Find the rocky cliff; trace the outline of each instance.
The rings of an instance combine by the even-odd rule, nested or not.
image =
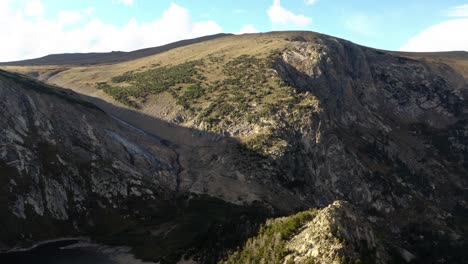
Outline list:
[[[71,91],[47,86],[25,78],[2,71],[0,75],[1,115],[0,120],[2,132],[0,136],[0,161],[2,188],[1,224],[8,227],[1,232],[2,247],[12,246],[22,241],[36,241],[42,238],[49,238],[49,233],[74,232],[82,224],[93,225],[93,210],[128,209],[129,200],[149,201],[163,198],[169,190],[175,190],[177,165],[175,163],[176,155],[156,137],[151,136],[120,121],[111,118],[94,105],[84,101]],[[65,224],[62,231],[53,226]]]
[[[404,242],[400,246],[407,247],[420,257],[419,261],[438,261],[459,262],[459,250],[467,244],[463,237],[467,226],[456,224],[462,219],[466,219],[467,153],[468,113],[466,99],[468,94],[467,83],[461,74],[446,64],[439,62],[411,59],[357,46],[347,41],[326,38],[304,39],[296,43],[277,60],[276,68],[284,80],[301,93],[311,93],[317,97],[323,110],[319,112],[308,126],[303,127],[295,144],[303,155],[291,155],[292,159],[303,166],[294,168],[302,186],[310,186],[306,192],[317,202],[328,203],[335,198],[345,199],[365,209],[371,219],[387,237]]]
[[[95,122],[99,133],[108,133],[108,124],[126,127],[127,123],[163,140],[167,144],[156,144],[157,153],[147,149],[149,144],[134,141],[131,133],[102,136],[105,148],[135,143],[146,155],[158,161],[159,177],[153,176],[147,166],[157,166],[145,158],[131,158],[132,147],[124,147],[121,162],[144,177],[154,177],[156,185],[170,193],[206,195],[228,202],[225,207],[233,206],[248,218],[230,223],[254,233],[258,224],[249,213],[252,204],[266,210],[264,216],[283,215],[309,208],[332,205],[314,218],[346,229],[336,239],[317,241],[326,226],[313,221],[303,226],[306,233],[292,232],[283,261],[306,261],[305,256],[314,255],[317,262],[356,260],[369,253],[374,257],[369,262],[464,263],[468,258],[463,249],[467,247],[468,193],[467,179],[468,129],[466,54],[403,54],[366,48],[341,39],[309,32],[280,32],[274,33],[224,37],[168,51],[158,55],[120,64],[84,66],[6,67],[93,97],[85,98],[125,123],[113,120],[108,123]],[[237,237],[237,242],[225,247],[212,257],[198,259],[206,262],[227,258],[226,253],[244,242]],[[206,204],[200,204],[201,213],[209,210]],[[336,200],[345,200],[354,205],[343,203],[332,204]],[[171,223],[158,229],[171,228]],[[363,247],[358,240],[363,240],[367,246]],[[132,162],[144,162],[136,167]],[[349,228],[359,223],[354,231]],[[69,118],[63,122],[76,122]]]

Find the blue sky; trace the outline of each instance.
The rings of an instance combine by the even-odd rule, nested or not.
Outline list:
[[[43,56],[50,53],[131,50],[163,44],[181,39],[222,32],[237,33],[265,32],[275,30],[311,30],[347,39],[360,44],[383,49],[396,50],[430,51],[439,50],[468,50],[468,1],[450,0],[399,0],[387,1],[355,0],[171,0],[86,0],[74,1],[52,0],[0,0],[0,34],[7,37],[2,37],[0,61],[23,59]]]

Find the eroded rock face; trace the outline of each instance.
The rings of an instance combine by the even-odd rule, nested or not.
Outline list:
[[[70,91],[52,88],[2,71],[0,77],[0,141],[1,221],[1,226],[8,226],[7,231],[2,231],[1,241],[11,246],[24,240],[34,241],[46,237],[49,230],[37,230],[48,227],[34,220],[40,218],[52,223],[77,223],[79,217],[92,218],[89,211],[98,207],[103,210],[122,209],[127,208],[127,201],[133,199],[145,202],[160,199],[169,191],[176,188],[176,166],[174,152],[161,144],[160,140],[113,119],[94,106],[79,99]],[[70,227],[69,233],[77,232],[78,226]]]
[[[385,149],[392,156],[397,156],[407,163],[408,155],[421,157],[420,144],[435,142],[418,142],[418,131],[412,127],[418,125],[430,130],[450,130],[450,126],[466,121],[465,99],[463,95],[466,90],[462,77],[445,65],[435,65],[391,56],[357,46],[345,41],[324,40],[326,44],[311,43],[294,46],[300,54],[311,54],[307,58],[299,61],[294,51],[283,54],[283,66],[289,67],[289,82],[302,91],[310,91],[318,97],[325,114],[320,116],[320,121],[328,125],[323,129],[348,129],[348,134],[355,132],[366,140],[370,137],[374,137]],[[414,139],[409,149],[401,142],[406,139]],[[411,169],[416,170],[423,166],[413,161],[410,165]],[[397,149],[391,148],[395,144]],[[326,135],[331,133],[321,133]]]

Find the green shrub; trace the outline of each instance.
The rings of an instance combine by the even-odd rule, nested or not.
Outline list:
[[[103,90],[105,93],[109,95],[116,100],[128,106],[135,108],[139,108],[139,104],[135,100],[131,98],[133,96],[133,92],[130,88],[126,87],[111,86],[106,83],[100,82],[102,83],[97,83],[97,89]]]
[[[190,99],[194,99],[198,98],[203,95],[203,90],[201,86],[199,85],[192,85],[188,87],[187,87],[183,95],[184,98]]]
[[[97,88],[102,90],[120,102],[132,107],[138,108],[139,106],[137,102],[138,99],[144,99],[149,94],[156,94],[165,91],[174,86],[180,84],[186,84],[195,83],[196,79],[192,78],[197,74],[196,66],[200,63],[196,61],[193,61],[169,67],[160,67],[139,72],[130,71],[118,76],[116,76],[111,79],[113,83],[125,83],[129,86],[111,86],[106,83],[97,83]],[[195,96],[200,96],[200,90],[192,87],[192,88],[187,95],[192,97]]]
[[[122,75],[113,77],[111,80],[115,83],[121,83],[131,81],[133,77],[133,73],[134,72],[130,71],[128,72],[127,72]]]

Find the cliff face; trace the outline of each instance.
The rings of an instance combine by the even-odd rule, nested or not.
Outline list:
[[[78,233],[81,226],[93,225],[93,210],[131,210],[128,206],[129,200],[137,200],[143,203],[164,198],[170,190],[175,190],[177,165],[175,164],[176,154],[158,139],[110,117],[97,107],[84,101],[71,91],[51,87],[1,71],[0,76],[0,126],[2,131],[0,135],[1,207],[1,225],[7,227],[0,232],[3,246],[13,246],[25,241],[35,241],[57,235]]]
[[[319,99],[321,110],[299,131],[300,139],[295,143],[306,153],[298,158],[307,160],[302,180],[310,183],[315,189],[323,187],[319,192],[322,197],[328,192],[338,197],[344,195],[348,199],[371,206],[380,211],[388,213],[394,211],[394,207],[405,207],[408,203],[406,195],[411,195],[412,199],[447,204],[455,205],[460,198],[437,190],[452,189],[462,192],[466,185],[466,129],[467,121],[466,96],[468,91],[464,78],[445,64],[429,63],[393,56],[377,51],[363,48],[345,41],[325,39],[307,43],[297,43],[277,61],[276,67],[280,76],[300,93],[311,93]],[[402,197],[396,194],[396,189],[408,192]],[[394,197],[385,197],[385,193],[393,193]]]
[[[378,253],[375,260],[382,263],[399,261],[428,262],[464,262],[468,257],[462,249],[467,247],[468,195],[468,141],[467,78],[462,70],[467,60],[461,56],[454,67],[441,55],[398,54],[362,47],[341,39],[308,32],[274,33],[220,38],[131,62],[113,65],[10,68],[99,98],[87,98],[115,117],[152,134],[148,135],[110,117],[85,103],[70,102],[51,95],[36,96],[37,91],[8,88],[9,77],[3,74],[4,92],[17,103],[1,102],[7,110],[1,120],[5,131],[0,139],[10,145],[1,168],[11,174],[6,186],[21,186],[20,176],[24,171],[48,190],[35,184],[23,183],[25,190],[8,191],[15,206],[8,205],[17,219],[29,213],[40,215],[42,209],[56,219],[75,219],[72,212],[78,212],[80,201],[96,201],[95,197],[106,197],[103,207],[125,208],[125,200],[146,201],[164,199],[164,193],[208,195],[229,202],[220,206],[209,203],[198,206],[195,214],[194,220],[215,207],[214,219],[219,219],[218,208],[236,207],[234,216],[249,215],[241,220],[212,226],[246,225],[242,237],[255,231],[258,222],[251,221],[250,206],[257,203],[271,215],[273,211],[285,214],[311,207],[325,207],[337,200],[348,200],[353,206],[343,203],[334,204],[324,218],[334,226],[346,227],[342,234],[351,244],[336,240],[329,251],[357,260],[361,253]],[[293,252],[281,260],[307,261],[304,256],[314,255],[319,264],[339,260],[332,256],[321,258],[328,242],[317,240],[324,227],[316,223],[304,229],[307,233],[290,233],[302,241],[311,241],[310,246],[298,247],[304,242],[287,242]],[[225,249],[239,245],[234,243],[218,249],[224,253],[198,259],[207,262],[224,257]],[[158,222],[158,230],[174,227],[174,221]],[[42,207],[31,202],[35,196],[43,198]],[[176,255],[188,252],[185,244]],[[360,247],[363,238],[370,247]],[[338,208],[345,214],[331,212]],[[312,244],[324,245],[317,250]]]
[[[345,199],[366,210],[371,220],[390,238],[404,242],[399,246],[405,246],[418,253],[419,261],[435,259],[447,261],[459,253],[451,247],[462,247],[467,244],[463,237],[467,226],[454,224],[467,217],[467,158],[468,112],[467,105],[468,86],[463,76],[447,65],[439,62],[409,59],[366,48],[360,47],[346,41],[326,38],[316,38],[310,41],[297,42],[277,60],[275,67],[282,78],[300,93],[311,93],[319,99],[321,109],[290,141],[302,154],[288,153],[288,164],[302,164],[292,168],[293,174],[288,178],[300,181],[306,196],[320,204],[326,204],[336,199]]]

